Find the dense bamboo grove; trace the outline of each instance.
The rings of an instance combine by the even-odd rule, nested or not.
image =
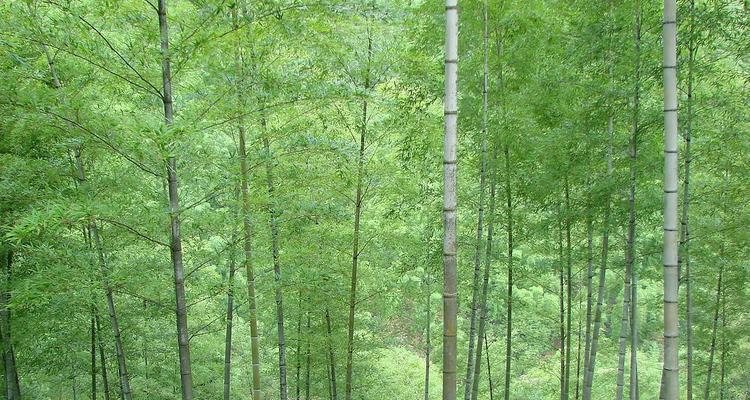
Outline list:
[[[750,398],[750,265],[750,189],[750,8],[740,0],[481,0],[267,0],[255,2],[240,0],[12,0],[0,3],[0,274],[1,399],[327,399],[331,400],[430,399],[666,399],[742,400]]]

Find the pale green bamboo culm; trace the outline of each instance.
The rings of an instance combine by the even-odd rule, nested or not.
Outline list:
[[[664,346],[663,384],[665,400],[679,400],[679,335],[678,288],[679,284],[678,269],[678,220],[677,215],[678,193],[678,104],[677,81],[677,11],[676,0],[665,0],[663,18],[663,62],[664,96],[664,232],[663,240],[664,250],[663,260],[664,266]]]
[[[457,356],[456,352],[457,314],[457,238],[456,221],[457,199],[456,174],[457,160],[457,128],[458,100],[457,95],[458,61],[458,0],[446,0],[445,45],[444,63],[445,67],[444,118],[443,199],[443,222],[444,226],[443,243],[443,267],[444,277],[443,300],[443,400],[456,400],[456,392]]]

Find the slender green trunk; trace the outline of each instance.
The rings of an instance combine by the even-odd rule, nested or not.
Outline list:
[[[565,286],[564,282],[565,274],[564,261],[562,216],[559,202],[557,206],[558,222],[558,249],[559,271],[559,320],[560,342],[560,396],[561,400],[567,400],[566,385],[565,379],[566,365],[565,351],[566,345],[565,339],[566,335],[565,316]]]
[[[302,359],[301,354],[302,332],[302,321],[303,317],[302,306],[302,298],[301,293],[298,294],[299,300],[299,316],[297,322],[297,342],[295,358],[296,358],[296,400],[300,400],[301,392],[301,367]]]
[[[101,333],[100,323],[99,321],[98,314],[95,314],[95,322],[97,333],[97,341],[99,353],[100,361],[100,366],[101,370],[104,395],[104,400],[110,400],[110,393],[105,351]]]
[[[274,160],[269,141],[268,136],[264,134],[263,141],[266,160],[267,178],[266,180],[269,199],[269,211],[270,217],[269,222],[271,234],[272,252],[272,256],[274,267],[275,295],[277,322],[279,359],[279,374],[280,396],[280,400],[287,400],[288,396],[286,357],[286,347],[284,323],[283,300],[283,282],[281,276],[281,266],[279,252],[279,246],[276,203],[275,200],[273,174],[273,166]],[[265,117],[260,121],[265,134],[267,130]]]
[[[632,279],[631,318],[631,358],[630,381],[630,400],[639,400],[638,371],[637,355],[638,341],[638,318],[637,295],[637,274],[634,270]]]
[[[176,318],[178,341],[180,372],[182,395],[182,400],[192,400],[192,371],[190,357],[189,338],[187,314],[187,305],[185,296],[184,277],[180,229],[180,209],[178,189],[177,166],[176,156],[169,153],[166,164],[170,211],[171,243],[170,241],[171,256],[174,272],[174,279],[176,303]],[[167,19],[167,0],[158,0],[158,10],[162,63],[162,82],[163,86],[162,99],[165,122],[168,129],[172,127],[174,120],[170,63],[171,65],[171,55],[169,49],[169,31]]]
[[[679,359],[678,288],[679,284],[678,257],[678,226],[677,215],[678,193],[678,105],[677,82],[677,52],[676,48],[677,36],[677,9],[675,0],[664,0],[663,29],[664,127],[665,131],[664,148],[665,159],[664,164],[664,292],[664,400],[679,400]]]
[[[483,45],[484,58],[483,69],[483,92],[481,154],[481,160],[479,178],[478,217],[477,222],[474,261],[474,270],[472,284],[472,298],[470,318],[469,345],[468,349],[464,396],[465,400],[471,400],[473,387],[472,380],[479,375],[474,373],[475,364],[481,365],[481,331],[477,336],[477,315],[480,308],[480,285],[481,259],[483,239],[485,195],[487,164],[487,152],[488,142],[487,122],[488,114],[487,110],[488,92],[488,20],[487,0],[484,4],[484,22]],[[475,359],[475,338],[478,342],[476,350],[477,355]]]
[[[126,363],[126,359],[124,349],[122,343],[118,317],[117,316],[112,287],[109,282],[109,272],[104,254],[103,246],[96,219],[92,217],[88,227],[88,231],[91,237],[93,244],[93,249],[96,253],[100,273],[102,277],[102,285],[104,289],[108,311],[115,341],[115,346],[118,362],[120,386],[122,395],[126,400],[130,400],[132,397]],[[77,180],[81,186],[86,182],[86,176],[83,164],[80,148],[74,151],[75,164],[77,176]]]
[[[687,103],[686,128],[684,136],[685,145],[683,191],[683,206],[682,210],[680,247],[682,251],[678,260],[683,278],[685,286],[686,306],[686,329],[687,351],[686,357],[687,369],[687,400],[693,400],[693,333],[692,310],[692,287],[690,261],[690,241],[689,218],[690,193],[689,186],[691,155],[692,118],[693,88],[693,78],[695,55],[697,49],[694,38],[695,19],[694,0],[690,0],[689,7],[689,13],[690,23],[688,40]]]
[[[486,331],[485,330],[484,337],[485,349],[487,369],[488,382],[489,392],[489,400],[494,400],[494,389],[492,380],[491,367],[490,357],[489,344],[487,337]]]
[[[11,273],[13,257],[13,251],[7,248],[3,247],[0,253],[0,263],[2,267],[0,274],[2,274],[2,282],[0,282],[0,337],[2,341],[4,365],[6,392],[8,400],[21,400],[21,394],[14,348],[11,331],[11,312],[8,306],[11,298]]]
[[[245,133],[244,126],[241,125],[239,130],[241,182],[242,200],[243,239],[244,265],[246,270],[247,280],[247,286],[250,309],[250,315],[249,320],[251,335],[251,359],[253,375],[253,399],[262,400],[260,372],[259,347],[259,337],[257,325],[257,310],[255,292],[255,279],[254,268],[252,262],[252,231],[250,219],[249,178],[247,163],[247,155]]]
[[[509,130],[505,139],[504,150],[504,156],[506,177],[505,182],[506,208],[506,234],[508,239],[507,256],[507,284],[506,317],[507,321],[506,328],[504,386],[504,399],[509,400],[510,396],[511,378],[512,343],[512,316],[513,294],[513,257],[514,243],[513,238],[514,226],[512,189],[511,191],[512,174],[510,156],[510,142],[511,134]],[[498,35],[498,41],[497,46],[498,58],[502,61],[504,53],[504,45],[502,36]],[[499,67],[499,84],[501,96],[504,92],[504,84],[503,65]],[[492,158],[493,168],[493,173],[496,174],[496,160],[497,158],[496,149],[493,148],[493,154]],[[503,114],[503,123],[506,109],[503,99],[501,97],[501,110]],[[492,219],[494,223],[494,201],[491,209]],[[490,397],[492,397],[492,384],[490,380]],[[488,250],[488,265],[491,261],[490,253]],[[488,236],[488,248],[490,248],[491,239]],[[493,186],[497,178],[493,177]],[[490,373],[488,365],[488,375]]]
[[[584,361],[583,365],[584,377],[584,386],[585,388],[586,375],[590,365],[591,345],[591,328],[593,317],[593,280],[594,276],[593,255],[593,223],[591,215],[587,215],[586,220],[587,242],[587,263],[586,286],[586,318],[584,338]]]
[[[631,342],[630,379],[630,399],[635,400],[637,396],[637,349],[634,331],[635,322],[630,320],[636,305],[630,305],[633,292],[631,281],[634,276],[634,253],[636,216],[635,203],[637,156],[637,144],[640,94],[640,50],[641,22],[640,1],[636,1],[635,24],[635,57],[636,61],[635,76],[635,83],[633,99],[633,114],[631,134],[629,142],[630,176],[628,203],[628,225],[627,234],[625,284],[623,300],[623,313],[620,337],[620,348],[617,381],[617,400],[621,400],[623,395],[626,342],[629,336]]]
[[[330,365],[328,365],[326,366],[328,381],[328,389],[329,397],[328,395],[329,400],[331,400],[333,399],[332,388],[332,383],[331,374]]]
[[[477,300],[478,277],[481,264],[482,239],[483,229],[485,187],[488,167],[487,151],[488,143],[488,106],[489,84],[488,1],[484,0],[483,9],[483,52],[484,56],[483,69],[482,133],[480,183],[478,219],[474,265],[475,269],[475,275],[473,296],[471,336],[470,340],[467,373],[467,391],[471,387],[469,398],[473,400],[477,399],[482,361],[482,354],[483,342],[485,334],[487,314],[487,296],[491,263],[491,250],[492,232],[494,221],[496,174],[492,172],[491,194],[488,227],[487,252],[485,256],[484,276],[482,281],[481,298],[478,305]],[[474,322],[477,308],[479,308],[480,318],[477,337],[477,344],[476,357],[472,360]],[[493,145],[493,158],[496,158],[496,149]],[[469,378],[470,373],[474,376]],[[473,372],[471,367],[473,362]]]
[[[456,400],[456,379],[457,369],[456,365],[457,351],[456,343],[457,325],[457,242],[456,221],[457,199],[456,174],[457,154],[457,116],[458,112],[457,91],[458,63],[458,0],[446,0],[445,45],[444,64],[445,68],[444,129],[443,182],[444,193],[443,200],[443,223],[444,227],[443,244],[443,267],[444,271],[443,310],[443,400]]]
[[[582,348],[581,344],[583,337],[583,333],[582,320],[579,316],[578,321],[578,336],[576,344],[576,371],[574,399],[577,400],[579,399],[580,389],[580,381],[581,359],[581,352]],[[580,300],[579,301],[579,311],[581,307]]]
[[[8,392],[6,383],[5,366],[6,362],[3,350],[4,346],[1,339],[0,341],[0,356],[2,356],[2,371],[3,377],[2,384],[1,389],[2,387],[2,391],[1,393],[6,396],[7,399],[8,395]]]
[[[310,332],[311,322],[310,313],[307,313],[306,334],[306,354],[305,377],[305,400],[311,399],[310,395],[311,387],[311,348],[310,339],[309,339],[311,331]]]
[[[725,367],[726,345],[726,288],[722,292],[722,313],[721,318],[722,322],[721,339],[720,369],[720,381],[719,394],[720,400],[724,400],[725,394]]]
[[[359,129],[360,136],[359,141],[359,149],[357,163],[357,170],[354,218],[352,257],[351,280],[349,303],[348,334],[347,347],[346,381],[345,390],[345,400],[351,400],[352,396],[353,382],[353,366],[355,315],[358,262],[361,250],[359,244],[361,224],[361,218],[363,199],[363,184],[365,169],[365,144],[368,127],[368,102],[366,99],[362,101],[362,117]],[[371,89],[370,80],[370,68],[373,52],[373,48],[372,37],[368,28],[367,67],[364,84],[364,89],[367,93]]]
[[[112,286],[109,283],[108,270],[107,268],[100,236],[95,219],[90,223],[89,227],[97,254],[100,268],[100,273],[102,274],[110,322],[113,332],[117,357],[121,392],[124,399],[128,400],[132,399],[128,372],[126,364],[126,359],[121,337],[121,332],[114,302]]]
[[[425,278],[426,298],[425,307],[426,315],[426,327],[425,334],[426,338],[425,353],[425,368],[424,391],[424,400],[429,400],[430,372],[430,357],[432,348],[431,347],[431,322],[432,318],[431,307],[431,290],[429,268],[429,256],[426,260],[426,271],[428,271]]]
[[[329,395],[328,398],[331,399],[332,399],[332,383],[331,376],[330,365],[326,365],[327,376],[328,380],[328,384],[327,386]]]
[[[149,352],[147,344],[147,339],[148,335],[147,332],[148,324],[148,320],[144,320],[144,332],[141,339],[142,343],[142,349],[144,364],[144,377],[147,381],[149,378],[149,360],[148,356]],[[148,310],[147,302],[145,299],[143,302],[143,314],[146,318]]]
[[[635,83],[633,99],[633,116],[630,149],[630,189],[628,202],[629,206],[629,216],[626,258],[627,268],[630,272],[632,281],[630,334],[631,346],[630,375],[630,400],[639,400],[639,394],[637,368],[638,329],[637,312],[637,272],[634,265],[636,217],[635,198],[636,187],[638,134],[639,128],[640,84],[641,22],[641,9],[640,0],[636,0],[635,42],[635,57],[636,61],[635,74]]]
[[[609,234],[611,211],[611,197],[608,192],[605,199],[605,212],[603,224],[602,239],[601,264],[599,276],[596,308],[594,315],[594,323],[592,335],[589,362],[584,375],[584,387],[583,400],[591,400],[592,391],[599,337],[601,332],[601,327],[604,297],[606,289],[606,275],[609,247]],[[607,159],[607,180],[611,179],[613,171],[612,149],[613,141],[613,117],[611,112],[608,119],[608,125],[607,130],[608,136]]]
[[[120,400],[125,400],[125,396],[123,391],[121,390],[120,389],[119,394]],[[122,371],[118,363],[118,375],[121,376],[122,376]],[[176,394],[176,391],[175,392]]]
[[[252,263],[252,230],[250,214],[249,173],[247,161],[246,130],[243,115],[245,106],[243,92],[244,72],[243,47],[239,36],[235,51],[235,67],[237,75],[236,92],[239,114],[237,123],[239,142],[240,175],[241,197],[242,203],[241,207],[243,232],[243,250],[244,256],[243,265],[246,271],[249,309],[249,322],[251,334],[252,391],[253,400],[262,400],[259,351],[259,336],[258,332],[255,278],[254,267]],[[233,29],[239,27],[239,5],[234,5],[232,12]]]
[[[351,400],[353,372],[354,334],[355,313],[356,299],[358,261],[360,254],[359,242],[362,204],[364,159],[365,141],[365,129],[363,124],[360,139],[357,184],[355,199],[354,228],[354,234],[352,258],[351,280],[349,304],[348,330],[347,351],[346,377],[345,396],[345,400]],[[363,121],[366,121],[367,106],[367,102],[363,101]]]
[[[337,400],[337,384],[335,368],[335,357],[334,348],[332,342],[332,327],[330,315],[328,307],[326,307],[325,313],[325,317],[327,333],[327,339],[329,362],[329,367],[331,378],[331,400]]]
[[[625,272],[625,278],[623,296],[623,301],[619,341],[618,364],[616,383],[616,400],[623,400],[625,367],[626,357],[626,350],[628,338],[630,331],[629,323],[630,311],[630,298],[632,293],[631,286],[631,273],[628,267]]]
[[[90,320],[90,348],[91,370],[91,396],[92,400],[96,400],[97,396],[97,372],[96,361],[97,357],[96,340],[96,334],[93,305],[92,308],[92,314]]]
[[[584,374],[584,387],[583,400],[591,400],[591,396],[600,331],[604,296],[606,288],[605,282],[608,257],[609,231],[611,208],[611,196],[609,191],[605,198],[605,212],[603,224],[601,262],[599,277],[596,308],[594,314],[594,323],[590,348]],[[612,149],[613,145],[614,123],[612,104],[609,104],[607,127],[607,181],[612,180],[613,166]],[[613,78],[613,46],[612,33],[614,29],[610,28],[608,32],[608,46],[607,75],[610,86],[612,86]],[[615,22],[613,1],[609,0],[609,12],[607,18],[611,24]],[[609,92],[614,91],[610,88]],[[609,103],[613,101],[608,99]]]
[[[716,295],[716,300],[712,324],[711,339],[709,350],[708,368],[707,373],[706,382],[704,390],[704,400],[709,400],[713,370],[713,362],[715,354],[717,334],[719,315],[721,307],[722,287],[722,281],[724,268],[723,251],[719,258],[720,267],[717,284]]]
[[[506,178],[505,182],[506,202],[506,232],[508,239],[507,280],[506,319],[507,317],[506,330],[505,369],[505,376],[504,399],[508,400],[510,396],[511,366],[512,354],[512,321],[513,289],[513,251],[514,247],[513,236],[514,223],[513,216],[513,201],[511,187],[512,174],[510,160],[509,145],[506,141],[504,148]]]
[[[604,335],[608,338],[613,338],[614,318],[615,318],[614,311],[620,291],[618,287],[611,290],[609,290],[607,300],[604,311],[606,318],[604,322]]]
[[[569,181],[567,172],[564,179],[565,222],[565,235],[566,257],[566,301],[567,305],[566,320],[566,352],[565,356],[566,360],[565,377],[565,399],[569,398],[570,386],[571,354],[572,320],[572,260],[571,237],[571,217]]]
[[[494,218],[495,210],[497,174],[495,165],[497,160],[497,146],[493,146],[492,157],[489,166],[490,176],[490,187],[489,212],[487,234],[487,241],[485,253],[485,260],[480,309],[480,315],[479,332],[473,380],[471,399],[476,400],[478,395],[482,358],[482,345],[486,334],[487,314],[487,296],[489,288],[489,283],[493,254],[492,243],[494,235]]]
[[[226,320],[225,341],[224,364],[224,400],[230,400],[231,384],[231,367],[232,345],[233,313],[234,315],[234,280],[236,267],[235,252],[233,246],[230,251],[229,262],[229,266],[227,286],[227,297]],[[232,247],[236,240],[236,232],[233,231],[231,238]]]

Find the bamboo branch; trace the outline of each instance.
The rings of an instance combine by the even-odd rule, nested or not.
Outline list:
[[[155,177],[161,177],[162,175],[152,170],[140,162],[127,155],[127,154],[120,150],[114,145],[104,138],[76,121],[60,114],[47,110],[38,110],[43,113],[48,114],[65,121],[97,139],[112,150],[143,171]]]
[[[104,35],[100,30],[90,23],[83,17],[79,15],[78,18],[97,33],[107,45],[127,67],[137,75],[139,79],[145,83],[161,98],[162,96],[161,92],[136,69],[111,43]]]
[[[145,234],[140,232],[136,229],[124,223],[117,221],[101,217],[98,217],[99,220],[106,222],[124,229],[130,232],[139,237],[155,244],[166,247],[170,247],[170,245],[153,238]]]

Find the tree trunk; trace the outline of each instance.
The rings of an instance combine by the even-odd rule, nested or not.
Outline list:
[[[96,400],[97,396],[97,383],[96,354],[96,330],[95,323],[93,305],[92,307],[92,315],[90,319],[90,346],[91,368],[91,396],[92,400]]]
[[[664,363],[664,400],[677,400],[679,396],[679,360],[678,293],[679,277],[677,261],[678,245],[677,231],[678,175],[678,147],[677,142],[678,130],[677,67],[676,44],[677,40],[676,25],[676,0],[664,0],[663,37],[664,50],[663,55],[665,150],[664,175]]]
[[[92,235],[99,262],[100,272],[102,274],[109,316],[115,342],[115,348],[117,356],[119,373],[120,385],[122,395],[125,400],[131,400],[132,397],[131,392],[125,354],[121,338],[119,323],[114,302],[112,289],[109,283],[108,272],[107,268],[100,236],[96,220],[92,220],[89,225],[89,229]]]
[[[365,141],[367,134],[368,110],[368,102],[365,98],[362,103],[362,119],[359,128],[360,133],[358,158],[357,163],[357,180],[355,200],[352,257],[351,282],[349,304],[348,329],[347,354],[345,394],[345,400],[351,400],[352,391],[354,339],[354,332],[357,280],[357,275],[358,261],[360,253],[359,243],[360,235],[360,222],[362,210],[363,194],[363,185],[365,161]],[[370,84],[370,66],[373,51],[372,38],[368,28],[367,70],[365,76],[364,89],[366,93],[371,89]]]
[[[593,280],[594,276],[593,257],[593,224],[592,217],[589,215],[586,220],[587,238],[587,264],[586,287],[586,318],[584,338],[584,362],[583,366],[584,374],[584,387],[586,380],[586,375],[590,364],[591,346],[591,326],[593,318]]]
[[[724,400],[725,394],[725,366],[726,344],[726,288],[722,292],[722,314],[721,318],[722,320],[721,343],[720,368],[720,383],[719,394],[720,400]]]
[[[345,395],[345,400],[351,400],[353,372],[354,332],[356,297],[358,260],[360,253],[359,245],[360,227],[363,185],[363,177],[365,141],[365,125],[367,109],[367,101],[363,101],[363,126],[361,127],[358,163],[357,184],[355,202],[354,225],[354,233],[352,257],[351,282],[349,301],[348,332]]]
[[[512,308],[513,300],[512,296],[513,288],[513,250],[514,246],[513,237],[513,209],[511,185],[511,176],[509,148],[507,141],[504,147],[506,178],[505,184],[506,198],[506,232],[508,239],[508,258],[507,263],[508,267],[507,276],[507,298],[506,300],[507,308],[505,368],[504,399],[507,400],[510,398],[510,380],[512,353]]]
[[[484,22],[483,45],[484,60],[483,67],[483,93],[481,155],[481,161],[479,181],[478,215],[474,259],[474,271],[472,283],[472,299],[470,317],[469,343],[467,361],[464,400],[471,400],[473,387],[472,380],[479,375],[474,373],[475,364],[481,365],[481,332],[477,335],[476,326],[479,303],[482,240],[484,225],[484,211],[487,163],[487,147],[488,135],[487,131],[488,105],[488,18],[487,1],[484,0]],[[478,342],[476,351],[477,355],[475,360],[474,354],[475,350],[475,337]]]
[[[192,376],[190,356],[188,324],[184,282],[184,274],[180,230],[180,209],[178,189],[178,181],[176,169],[177,164],[175,155],[170,154],[167,158],[167,175],[170,211],[171,243],[170,241],[171,256],[174,272],[176,307],[176,318],[178,341],[182,400],[192,400]],[[171,57],[169,50],[169,44],[167,16],[167,0],[158,0],[158,9],[162,62],[162,81],[163,87],[162,100],[164,111],[165,123],[168,129],[172,127],[174,120],[170,69]]]
[[[255,295],[255,283],[254,268],[251,261],[252,253],[252,230],[250,220],[250,208],[249,189],[248,185],[249,177],[247,162],[247,155],[244,125],[240,125],[239,136],[242,202],[243,236],[244,265],[246,270],[248,296],[250,307],[250,315],[249,319],[251,335],[251,359],[253,375],[253,399],[262,399],[260,372],[259,349],[259,338],[257,324],[257,309]]]
[[[620,291],[618,287],[613,290],[609,290],[607,300],[604,311],[606,315],[606,319],[604,322],[604,333],[607,338],[612,338],[613,332],[614,323],[613,319],[614,315],[613,311],[614,311]]]
[[[310,315],[311,314],[307,313],[307,318],[306,331],[307,343],[306,350],[305,385],[305,400],[311,399],[310,395],[311,385],[311,347],[309,338],[310,330]]]
[[[125,398],[124,394],[122,390],[120,390],[119,393],[120,400],[125,400]],[[122,371],[119,366],[119,363],[118,366],[118,376],[120,376],[122,375]],[[176,394],[176,391],[175,392]]]
[[[142,341],[142,348],[144,364],[144,378],[148,380],[149,378],[149,360],[148,355],[149,353],[147,343],[147,333],[144,332],[141,339]],[[144,298],[143,303],[143,308],[144,316],[147,316],[148,308],[147,302]],[[147,326],[149,324],[146,324],[146,328]]]
[[[430,367],[431,343],[431,321],[432,317],[431,310],[431,290],[429,273],[428,271],[425,278],[426,294],[426,327],[425,366],[424,396],[424,400],[429,400]],[[429,256],[426,260],[426,270],[429,271]]]
[[[456,227],[457,191],[456,183],[457,141],[457,116],[458,112],[457,95],[458,53],[458,0],[446,0],[445,51],[445,81],[444,118],[444,150],[443,167],[444,177],[443,218],[444,229],[443,242],[443,261],[444,275],[443,308],[444,323],[443,330],[443,400],[456,400],[456,369],[457,297],[457,236]]]
[[[565,377],[565,399],[569,398],[571,362],[571,348],[572,326],[572,261],[571,238],[571,218],[569,181],[567,171],[564,180],[565,221],[566,258],[566,293],[567,297],[566,328],[566,352],[565,356],[566,360]]]
[[[629,265],[626,265],[625,278],[623,296],[623,301],[621,321],[621,326],[619,336],[618,366],[616,382],[617,386],[616,391],[616,400],[623,400],[625,364],[627,341],[630,330],[629,325],[630,303],[630,298],[632,293],[631,288],[631,273]]]
[[[127,370],[125,353],[123,347],[120,333],[119,322],[114,301],[113,291],[109,282],[108,270],[107,266],[100,234],[99,233],[96,218],[92,217],[88,225],[88,231],[91,237],[93,244],[93,249],[96,253],[100,273],[102,277],[102,283],[105,293],[108,311],[115,341],[115,347],[118,361],[119,377],[122,396],[127,400],[131,399],[131,392],[128,374]],[[86,181],[86,176],[81,155],[80,147],[74,151],[75,165],[77,176],[77,180],[80,186]]]
[[[633,270],[633,275],[631,289],[632,289],[631,306],[631,352],[630,387],[630,400],[639,400],[638,372],[637,365],[638,330],[638,319],[637,296],[637,273]]]
[[[231,367],[232,345],[233,313],[234,315],[234,280],[236,267],[235,260],[235,254],[233,246],[230,250],[229,266],[227,288],[226,330],[225,333],[224,371],[224,400],[230,400],[231,382]],[[233,231],[231,238],[233,245],[236,240],[236,233]]]
[[[490,215],[488,223],[488,240],[482,284],[480,304],[477,304],[478,277],[481,266],[481,258],[482,242],[486,177],[488,166],[487,154],[488,140],[488,111],[489,77],[488,12],[488,1],[484,0],[483,5],[483,53],[484,57],[483,68],[482,134],[481,155],[480,186],[478,218],[474,266],[474,279],[469,351],[467,373],[467,391],[471,385],[469,396],[471,400],[477,399],[482,359],[482,345],[485,335],[487,294],[488,290],[491,256],[492,225],[494,224],[494,209],[496,177],[493,172],[490,206]],[[477,337],[477,347],[476,355],[474,359],[473,350],[474,326],[477,306],[480,311],[480,319]],[[496,151],[493,145],[493,158],[496,158]]]
[[[687,400],[693,400],[693,334],[692,311],[692,288],[690,262],[690,241],[689,218],[690,193],[689,188],[690,166],[691,159],[692,113],[693,83],[694,60],[697,49],[694,38],[695,17],[694,6],[694,0],[690,0],[689,6],[690,22],[689,32],[687,84],[687,105],[686,128],[684,136],[685,145],[683,191],[683,203],[681,223],[681,234],[680,247],[682,251],[678,260],[685,285],[686,311],[687,369]]]
[[[328,381],[328,387],[329,399],[332,400],[333,397],[332,392],[332,383],[331,376],[330,365],[328,365],[326,366]]]
[[[97,333],[97,338],[102,376],[102,380],[105,400],[110,400],[110,391],[109,386],[108,375],[105,352],[101,332],[100,324],[98,314],[95,314],[95,322]]]
[[[635,31],[636,53],[636,80],[633,101],[633,116],[631,134],[629,142],[630,174],[630,180],[628,202],[628,223],[626,253],[626,265],[621,328],[620,333],[619,353],[617,383],[617,400],[622,400],[623,395],[626,343],[629,335],[631,342],[630,399],[634,400],[637,392],[636,387],[636,378],[634,374],[634,363],[637,357],[636,349],[633,345],[635,340],[631,326],[635,324],[628,319],[635,307],[630,304],[633,291],[631,287],[631,280],[633,276],[635,228],[636,219],[635,208],[636,173],[639,96],[640,87],[639,83],[640,77],[639,61],[640,57],[640,2],[636,1],[636,26]]]
[[[267,173],[267,187],[269,199],[269,211],[270,217],[269,221],[271,234],[272,250],[272,257],[274,266],[275,296],[277,320],[279,360],[279,370],[280,400],[287,400],[288,396],[286,357],[286,347],[284,325],[283,298],[283,283],[281,277],[281,269],[279,251],[278,229],[273,177],[273,164],[274,160],[271,151],[268,137],[264,134],[263,143],[265,152]],[[266,132],[266,121],[263,117],[261,124],[264,132]]]
[[[6,374],[5,366],[7,362],[4,349],[5,347],[4,343],[0,339],[0,344],[2,348],[2,351],[0,351],[0,355],[2,355],[2,362],[3,382],[2,391],[6,397],[4,398],[10,398],[9,388],[7,384],[7,381],[9,378]],[[0,332],[1,335],[3,333],[1,332]]]
[[[584,374],[584,387],[583,400],[591,400],[591,396],[598,344],[600,333],[604,295],[606,288],[606,275],[608,256],[609,230],[611,211],[611,196],[607,193],[605,203],[604,227],[602,234],[602,253],[601,251],[602,264],[599,273],[597,300],[591,344],[589,363]],[[612,153],[613,137],[613,117],[610,111],[608,123],[607,179],[611,179],[613,171]]]
[[[243,241],[244,265],[246,272],[249,309],[249,319],[251,339],[252,387],[253,400],[262,400],[259,352],[259,338],[257,324],[257,310],[254,268],[252,262],[252,229],[250,219],[249,174],[247,162],[246,134],[243,114],[245,105],[242,94],[244,89],[240,83],[244,80],[243,55],[243,49],[239,37],[236,46],[235,65],[237,76],[236,93],[240,115],[237,119],[239,143],[241,197],[242,201]],[[236,30],[239,25],[239,6],[235,5],[232,11],[233,26]]]
[[[326,307],[325,314],[326,323],[327,331],[327,342],[328,346],[329,360],[331,379],[331,396],[332,400],[337,400],[337,385],[335,369],[335,355],[333,346],[332,341],[332,328],[330,315],[328,307]]]
[[[611,195],[607,193],[605,201],[604,225],[602,235],[602,253],[601,251],[602,264],[600,268],[599,275],[596,309],[594,313],[594,324],[590,348],[586,355],[588,360],[585,364],[583,400],[591,400],[591,395],[594,375],[596,356],[598,349],[598,340],[600,335],[603,304],[604,296],[606,288],[606,273],[608,257],[609,230],[611,210]],[[611,180],[613,171],[613,164],[612,153],[614,129],[613,113],[611,104],[609,104],[607,128],[607,180]],[[608,54],[609,60],[607,73],[610,86],[613,82],[612,43],[612,29],[609,32],[609,45]],[[609,0],[609,11],[608,20],[614,20],[613,7],[613,1]],[[605,324],[608,336],[611,324]],[[589,230],[589,241],[591,241],[591,233]]]
[[[637,287],[636,283],[637,273],[634,268],[636,216],[635,195],[637,179],[637,156],[639,121],[640,89],[641,15],[641,9],[640,0],[636,0],[635,40],[635,56],[636,60],[635,75],[635,83],[633,99],[633,112],[632,129],[630,143],[630,187],[628,203],[629,207],[629,216],[626,255],[626,262],[632,281],[631,293],[630,328],[631,351],[630,370],[630,400],[638,400],[639,396],[637,369],[637,347],[638,343],[637,328]]]
[[[723,255],[723,250],[719,260],[720,266],[717,284],[716,297],[716,303],[714,311],[714,315],[712,325],[711,342],[709,350],[709,355],[707,375],[704,391],[704,400],[709,400],[709,399],[713,369],[713,362],[715,353],[719,313],[721,308],[722,282],[724,266]]]
[[[488,378],[489,394],[489,400],[494,400],[493,385],[491,371],[490,353],[489,348],[489,343],[487,337],[486,330],[484,334],[485,351],[486,355],[487,371]]]
[[[577,400],[579,399],[580,389],[580,381],[581,359],[581,351],[582,347],[581,344],[583,337],[583,332],[582,321],[580,317],[578,319],[578,339],[576,345],[576,371],[574,399]],[[579,311],[581,307],[581,302],[579,298]]]
[[[11,331],[11,313],[8,307],[11,297],[11,270],[13,258],[13,251],[3,247],[0,256],[0,262],[2,265],[2,283],[0,289],[0,337],[2,341],[5,377],[6,391],[8,400],[21,400],[20,386]]]
[[[300,400],[301,392],[301,356],[302,318],[302,300],[301,293],[299,293],[299,314],[297,328],[297,336],[296,359],[296,400]],[[330,342],[330,336],[329,339]]]
[[[480,308],[480,318],[477,349],[475,364],[471,398],[473,400],[478,399],[478,393],[480,376],[482,359],[482,346],[485,339],[487,319],[487,296],[489,288],[489,282],[492,258],[493,256],[492,244],[494,233],[494,215],[495,211],[497,171],[496,173],[497,148],[493,145],[492,158],[489,165],[491,177],[489,207],[489,213],[487,233],[487,241],[485,253],[485,259]]]
[[[564,261],[562,216],[559,203],[557,204],[559,221],[558,222],[558,247],[559,269],[559,315],[560,347],[560,396],[561,400],[567,400],[565,379],[566,365],[565,350],[566,346],[565,339],[566,335],[565,316],[565,302]]]

